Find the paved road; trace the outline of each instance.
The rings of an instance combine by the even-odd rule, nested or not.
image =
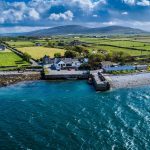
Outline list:
[[[86,72],[88,71],[80,71],[70,70],[72,71],[65,70],[61,70],[59,71],[55,70],[47,69],[48,73],[45,74],[48,75],[80,75],[88,73]]]
[[[22,74],[26,75],[33,74],[39,74],[39,72],[28,71],[27,73],[27,71],[23,72],[13,71],[0,71],[0,75],[18,75]]]

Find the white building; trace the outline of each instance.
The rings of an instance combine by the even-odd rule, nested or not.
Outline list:
[[[55,58],[54,63],[54,65],[55,69],[60,70],[62,69],[73,68],[75,69],[80,67],[82,63],[77,59],[67,58],[61,58],[63,59],[59,58]]]

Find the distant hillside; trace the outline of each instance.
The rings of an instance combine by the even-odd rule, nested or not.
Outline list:
[[[91,28],[78,25],[67,25],[65,26],[60,26],[52,28],[45,29],[41,30],[34,31],[26,33],[14,34],[14,36],[20,35],[29,36],[47,36],[64,35],[78,34],[95,35],[112,35],[116,34],[116,35],[133,34],[150,34],[147,32],[139,29],[129,28],[131,27],[116,26],[112,26],[96,28]],[[13,34],[10,34],[10,36],[13,36]]]
[[[30,32],[25,35],[30,36],[44,36],[61,35],[78,34],[95,34],[93,35],[100,34],[108,34],[106,35],[111,34],[145,34],[148,32],[138,29],[136,29],[128,27],[116,26],[112,26],[97,28],[90,28],[78,25],[68,25],[64,26],[60,26],[52,28],[41,30]]]
[[[84,34],[88,33],[88,30],[91,29],[83,26],[75,25],[67,25],[65,26],[60,26],[52,28],[41,30],[30,32],[25,35],[32,36],[47,36],[58,35],[62,35],[77,34]]]

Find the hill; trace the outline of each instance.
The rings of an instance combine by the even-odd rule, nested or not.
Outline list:
[[[7,34],[4,36],[20,36],[18,35],[25,36],[48,36],[65,35],[76,35],[74,34],[80,35],[84,34],[89,35],[120,35],[124,35],[143,34],[150,34],[147,32],[139,29],[129,28],[131,27],[115,26],[111,26],[96,28],[91,28],[78,25],[64,25],[66,26],[61,26],[45,29],[34,31],[26,33],[11,34]]]
[[[121,35],[119,34],[145,34],[148,32],[139,29],[129,28],[131,27],[116,26],[112,26],[97,28],[91,28],[78,25],[68,25],[64,26],[60,26],[52,28],[41,30],[36,31],[27,33],[26,35],[29,36],[45,36],[62,35],[79,34],[91,34],[95,35],[102,34],[108,35],[115,34]]]

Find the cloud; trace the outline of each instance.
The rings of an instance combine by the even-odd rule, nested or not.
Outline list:
[[[124,15],[128,15],[128,12],[123,12],[120,14]]]
[[[85,12],[90,11],[94,11],[96,9],[100,8],[100,6],[105,5],[107,3],[106,0],[99,0],[95,2],[94,2],[91,0],[65,0],[62,2],[66,5],[68,5],[72,7],[78,7],[83,11],[87,11]]]
[[[17,23],[21,21],[28,20],[26,19],[34,20],[38,20],[40,19],[40,15],[39,14],[35,9],[36,8],[31,8],[27,6],[24,2],[14,2],[12,3],[5,3],[5,6],[8,6],[6,7],[4,7],[0,14],[0,22],[1,24],[6,22],[9,23]]]
[[[89,0],[31,0],[27,2],[25,2],[22,0],[23,1],[15,2],[10,2],[2,1],[4,2],[0,4],[0,12],[1,10],[0,17],[0,23],[16,23],[27,20],[32,20],[34,21],[42,19],[48,19],[48,13],[51,12],[51,8],[53,10],[52,14],[50,17],[51,20],[61,20],[59,19],[68,20],[72,20],[74,16],[73,12],[76,12],[76,10],[81,11],[80,13],[87,14],[93,12],[98,11],[101,7],[102,6],[106,4],[106,0],[95,0],[97,1]],[[59,13],[57,8],[56,13],[55,11],[55,7],[58,8],[60,7],[64,9],[62,10],[69,10],[71,11],[66,11],[64,14],[60,12],[62,11],[61,8]]]
[[[123,2],[129,5],[135,5],[136,4],[136,0],[123,0]]]
[[[99,16],[97,14],[93,14],[93,17],[96,18]]]
[[[148,0],[123,0],[123,2],[129,5],[133,5],[146,6],[150,6],[150,1]]]
[[[34,20],[39,20],[40,18],[40,16],[38,12],[33,8],[29,11],[29,15],[31,19],[32,18]]]
[[[1,34],[6,33],[17,33],[20,32],[18,33],[24,32],[37,31],[35,30],[46,29],[50,27],[38,27],[24,26],[16,26],[14,27],[0,27],[0,32]]]
[[[74,17],[73,13],[69,10],[63,13],[55,14],[57,13],[52,13],[49,17],[50,20],[58,21],[61,20],[67,20],[72,21],[73,17]]]
[[[142,0],[138,2],[137,1],[137,5],[142,6],[150,6],[150,1],[148,0]]]

